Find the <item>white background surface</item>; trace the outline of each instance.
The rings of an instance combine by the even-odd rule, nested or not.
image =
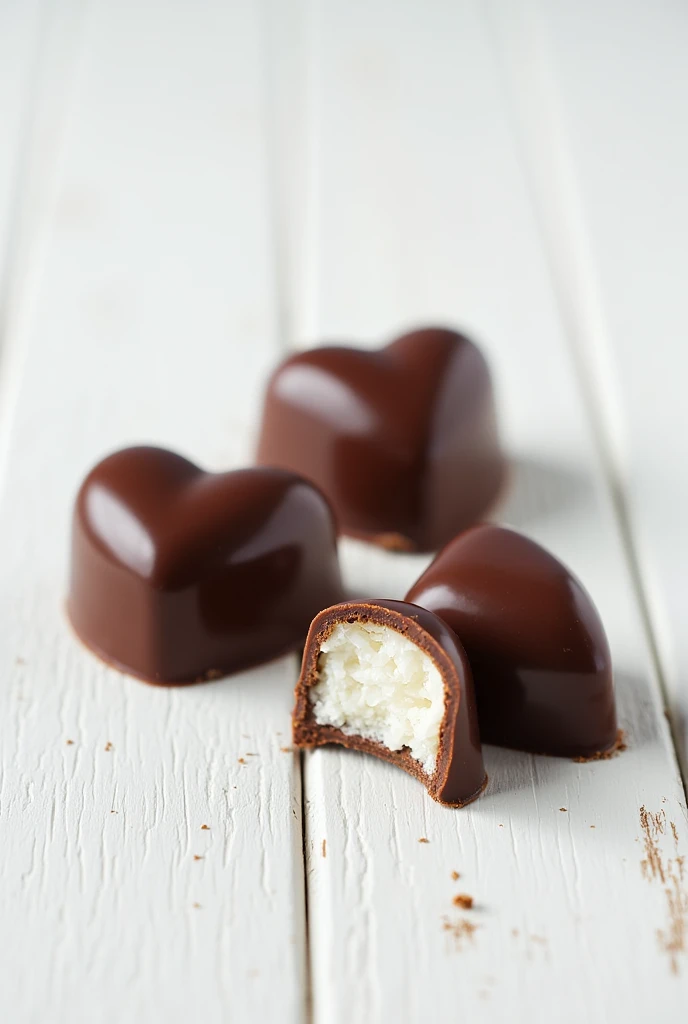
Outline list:
[[[0,1019],[13,1022],[366,1021],[445,1019],[586,1022],[683,1021],[688,998],[688,835],[685,804],[665,703],[679,750],[685,745],[688,699],[683,580],[688,576],[685,369],[688,141],[688,18],[684,4],[406,0],[196,0],[0,0],[0,772]],[[489,791],[458,813],[436,806],[415,781],[381,762],[333,749],[299,757],[289,751],[289,717],[297,664],[293,657],[221,682],[174,692],[148,688],[98,664],[70,637],[62,615],[71,502],[84,471],[108,450],[137,440],[165,444],[216,470],[250,461],[264,375],[287,349],[326,340],[376,344],[412,323],[448,322],[476,335],[493,364],[515,484],[499,516],[549,546],[581,575],[600,607],[611,641],[627,752],[609,761],[583,765],[486,748]],[[385,596],[402,596],[426,560],[371,551],[352,542],[341,547],[351,585]],[[474,896],[475,910],[463,912],[451,903],[458,891]]]

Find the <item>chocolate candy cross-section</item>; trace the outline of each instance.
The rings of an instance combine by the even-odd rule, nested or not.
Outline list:
[[[344,602],[321,612],[312,622],[305,648],[301,675],[297,685],[293,724],[294,743],[304,748],[334,743],[385,759],[420,780],[436,801],[458,808],[479,796],[487,782],[481,750],[470,667],[465,654],[454,633],[434,614],[403,601]]]

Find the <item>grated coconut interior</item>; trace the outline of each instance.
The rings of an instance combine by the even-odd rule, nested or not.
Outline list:
[[[318,664],[318,682],[311,687],[309,695],[317,724],[337,727],[348,735],[356,735],[379,742],[395,752],[407,747],[414,758],[419,761],[427,774],[434,772],[439,744],[439,733],[444,711],[444,689],[441,675],[433,660],[413,642],[393,629],[378,624],[356,622],[337,624],[321,648]]]

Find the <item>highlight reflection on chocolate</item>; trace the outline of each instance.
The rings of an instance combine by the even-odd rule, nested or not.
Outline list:
[[[343,532],[389,548],[433,550],[483,517],[498,497],[506,466],[499,444],[490,374],[482,354],[472,342],[449,329],[429,328],[409,333],[376,352],[343,347],[322,347],[294,355],[275,370],[267,389],[257,460],[260,465],[280,466],[299,472],[322,488],[331,501]]]
[[[581,583],[561,562],[527,537],[499,526],[481,525],[465,532],[444,547],[405,598],[435,612],[456,632],[469,658],[475,685],[482,742],[545,754],[585,758],[613,748],[618,737],[610,651],[604,629],[594,604]]]
[[[231,673],[268,660],[302,645],[314,613],[343,596],[336,551],[336,532],[330,508],[321,493],[296,474],[277,469],[245,469],[223,474],[207,474],[180,456],[157,448],[139,447],[122,450],[103,460],[89,473],[79,492],[74,510],[68,615],[79,638],[106,661],[145,680],[162,683],[187,683]]]
[[[404,601],[345,602],[320,612],[312,623],[306,644],[293,717],[293,735],[296,746],[309,747],[334,743],[377,756],[401,768],[421,781],[435,801],[459,807],[477,798],[486,785],[470,667],[460,643],[450,629],[434,614]]]

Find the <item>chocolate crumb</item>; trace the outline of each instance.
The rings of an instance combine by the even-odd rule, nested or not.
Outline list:
[[[593,825],[588,826],[592,829],[596,829],[594,828],[597,826]]]
[[[105,746],[104,750],[109,753],[113,748],[113,744],[109,741],[108,741]]]
[[[238,759],[238,763],[244,765],[247,763],[245,759],[246,758],[241,757],[239,758]]]
[[[244,755],[247,757],[252,757],[259,756],[257,753],[249,752]]]
[[[293,748],[288,746],[283,746],[285,747],[280,747],[281,752],[289,753],[293,752]]]
[[[458,950],[462,949],[462,940],[466,938],[471,944],[474,940],[474,934],[479,926],[464,918],[454,922],[450,921],[447,917],[443,917],[443,929],[451,933],[455,941]]]
[[[627,750],[627,744],[625,740],[625,734],[623,729],[619,729],[613,746],[607,750],[597,752],[588,756],[572,758],[575,763],[585,763],[611,759],[621,752]]]
[[[427,839],[428,838],[422,837],[418,839],[418,842],[421,843],[425,844],[429,843],[429,840]]]
[[[204,858],[203,857],[202,855],[193,855],[193,857],[194,861],[198,861]]]
[[[376,544],[384,549],[391,551],[411,552],[415,549],[413,542],[407,538],[397,533],[386,533],[378,534],[371,538],[372,543]]]
[[[194,904],[193,902],[193,907],[197,909],[200,909],[201,907],[200,903],[196,902]]]
[[[456,871],[451,871],[451,876],[452,880],[456,881],[460,878],[460,874]]]
[[[201,826],[201,830],[209,830],[209,826],[206,824],[202,824]]]
[[[66,745],[73,745],[74,743],[75,742],[71,739],[67,739],[66,741]]]
[[[453,899],[453,904],[466,910],[473,908],[473,897],[467,894],[457,894]]]
[[[568,809],[564,807],[560,807],[559,810],[562,812],[566,812],[567,810]]]
[[[322,839],[322,858],[326,858],[327,855],[326,850],[326,839]]]

